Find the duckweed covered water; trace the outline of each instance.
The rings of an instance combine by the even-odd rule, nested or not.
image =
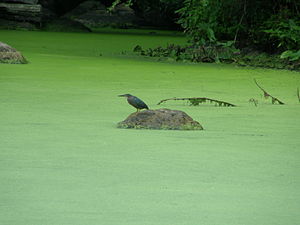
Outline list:
[[[295,91],[300,85],[300,74],[296,72],[235,67],[230,65],[169,63],[122,55],[121,51],[130,51],[137,43],[148,48],[169,43],[183,43],[185,38],[162,35],[149,36],[134,34],[87,34],[5,31],[0,31],[1,40],[20,50],[31,63],[24,65],[0,65],[0,225],[52,225],[57,224],[70,225],[95,224],[116,225],[167,225],[197,224],[218,225],[296,225],[300,223],[300,159],[299,116],[300,106]],[[127,93],[138,96],[154,109],[161,107],[183,110],[204,126],[205,131],[170,131],[117,129],[115,125],[136,110],[116,95]],[[168,102],[161,106],[155,105],[162,99],[172,97],[206,97],[231,102],[239,107],[215,107],[209,104],[193,107],[183,102]],[[253,77],[270,93],[283,101],[287,105],[272,105],[270,99],[264,99],[261,92],[254,84]],[[250,98],[258,99],[258,107],[248,102]]]

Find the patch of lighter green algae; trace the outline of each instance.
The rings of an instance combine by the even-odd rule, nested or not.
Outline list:
[[[167,225],[197,224],[232,225],[297,225],[300,221],[300,154],[299,149],[300,105],[297,101],[296,90],[300,83],[300,74],[295,72],[235,67],[230,65],[165,63],[134,57],[120,56],[120,51],[128,51],[137,44],[148,47],[170,43],[184,43],[183,37],[161,36],[149,36],[133,34],[88,34],[0,31],[1,40],[20,50],[31,63],[24,65],[0,65],[0,213],[0,224],[21,225],[61,224],[66,225],[98,224],[113,225]],[[136,95],[142,99],[153,109],[160,108],[155,104],[161,99],[173,97],[208,97],[230,102],[239,106],[228,108],[205,105],[194,108],[180,101],[166,103],[160,107],[183,110],[203,125],[205,131],[169,131],[116,129],[116,124],[135,110],[125,100],[116,96],[125,93]],[[274,105],[262,98],[262,94],[253,81],[253,77],[271,94],[283,101],[286,105]],[[258,108],[247,101],[251,98],[258,99]]]

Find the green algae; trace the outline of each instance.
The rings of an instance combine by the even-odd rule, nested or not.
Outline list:
[[[83,34],[36,32],[0,31],[1,40],[19,49],[31,63],[24,65],[0,65],[0,180],[0,224],[20,225],[25,224],[79,224],[131,224],[173,224],[211,224],[250,225],[299,224],[300,190],[299,114],[300,106],[295,92],[300,85],[300,73],[281,70],[239,68],[228,65],[203,64],[165,63],[139,58],[120,56],[120,51],[128,51],[138,44],[149,47],[185,40],[179,37],[126,34]],[[116,129],[116,123],[135,110],[116,95],[128,92],[140,97],[152,108],[161,107],[156,105],[159,100],[174,97],[209,97],[215,99],[226,99],[239,107],[190,106],[181,102],[166,103],[161,106],[184,111],[206,128],[201,132]],[[271,93],[282,100],[287,105],[273,105],[263,98],[261,91],[253,84],[253,77]],[[252,98],[259,100],[256,108],[247,101]]]

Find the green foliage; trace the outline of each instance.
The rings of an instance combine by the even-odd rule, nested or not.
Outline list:
[[[108,11],[111,12],[115,9],[116,6],[122,3],[124,3],[129,6],[131,6],[133,4],[132,1],[133,0],[128,0],[124,1],[120,0],[114,0],[111,4],[109,8],[108,6]]]
[[[108,7],[108,11],[110,12],[114,10],[117,5],[121,3],[121,0],[116,0],[113,2],[112,3],[110,7]]]
[[[138,16],[144,19],[148,24],[167,28],[171,28],[177,26],[179,26],[174,22],[178,20],[178,15],[174,12],[182,7],[183,7],[183,1],[185,0],[171,0],[173,1],[167,0],[131,0],[132,6]]]
[[[300,21],[295,20],[298,18],[289,18],[290,11],[287,9],[281,11],[277,14],[271,16],[264,24],[264,25],[267,29],[264,30],[265,33],[269,34],[269,37],[274,41],[278,43],[277,46],[285,50],[294,49],[300,48]]]
[[[284,51],[281,55],[280,57],[283,59],[287,59],[286,58],[290,60],[291,61],[293,61],[300,60],[300,50],[296,51],[288,50],[286,51]]]
[[[300,64],[300,1],[294,0],[263,1],[259,0],[178,0],[173,1],[163,0],[132,0],[133,6],[145,15],[152,19],[160,13],[165,12],[169,17],[174,9],[180,18],[178,22],[184,30],[190,42],[189,46],[180,46],[170,45],[165,48],[160,47],[147,49],[135,49],[139,54],[154,57],[166,57],[170,59],[175,60],[198,62],[223,62],[236,63],[240,65],[247,65],[272,68],[300,70]]]
[[[299,69],[300,50],[300,1],[296,0],[280,0],[276,1],[246,0],[185,0],[184,5],[181,9],[176,11],[180,16],[178,23],[182,26],[192,45],[193,50],[190,49],[184,52],[190,54],[191,61],[212,62],[220,62],[227,60],[247,65],[255,65],[274,68],[282,68]],[[236,57],[238,52],[235,47],[242,48],[250,48],[255,51],[258,50],[259,52],[257,59],[250,54],[240,55]],[[272,54],[262,54],[261,51]],[[281,57],[278,57],[280,52],[282,52]],[[273,56],[274,52],[278,54]]]
[[[278,54],[277,55],[273,55],[261,52],[255,51],[246,52],[237,50],[231,42],[226,43],[218,43],[214,45],[210,45],[194,46],[192,45],[183,47],[178,45],[169,45],[165,48],[160,46],[155,48],[144,49],[138,45],[133,49],[134,52],[143,56],[157,57],[160,59],[168,59],[176,61],[190,62],[201,62],[234,63],[241,66],[251,66],[269,68],[285,69],[294,70],[300,70],[300,66],[299,51],[295,52],[291,51],[285,51],[280,58]]]
[[[296,0],[263,1],[257,0],[184,0],[184,7],[177,11],[180,16],[179,23],[183,28],[193,44],[204,45],[226,40],[233,40],[236,45],[244,47],[247,46],[256,46],[261,49],[265,49],[270,51],[274,49],[274,42],[284,50],[299,49],[300,41],[300,1]]]
[[[215,30],[217,23],[217,16],[219,9],[220,5],[217,1],[201,0],[203,1],[195,0],[184,0],[184,7],[177,11],[181,17],[178,22],[184,29],[193,44],[203,45],[209,43],[214,43],[216,40],[214,29]]]

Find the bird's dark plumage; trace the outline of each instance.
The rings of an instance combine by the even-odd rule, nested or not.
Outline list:
[[[124,95],[119,95],[119,97],[126,97],[129,104],[136,108],[138,112],[141,109],[149,109],[149,108],[142,100],[135,96],[133,96],[129,94],[122,94]]]

